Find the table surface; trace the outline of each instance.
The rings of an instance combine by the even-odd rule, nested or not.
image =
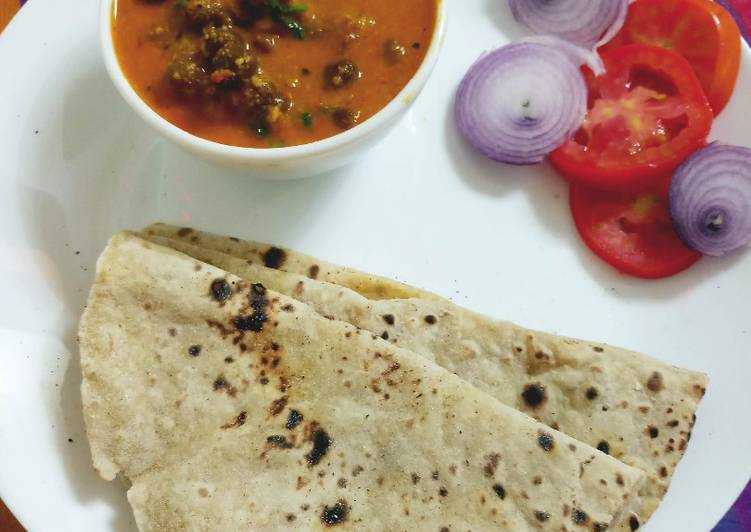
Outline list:
[[[712,532],[751,532],[751,483],[750,481],[738,500]],[[717,0],[717,2],[725,6],[739,22],[745,38],[751,42],[751,0]],[[27,0],[0,0],[0,32],[8,24],[14,15]],[[0,500],[0,531],[9,532],[24,532],[23,527],[15,520],[10,512]]]

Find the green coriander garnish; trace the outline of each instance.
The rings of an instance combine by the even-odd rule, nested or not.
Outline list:
[[[278,0],[266,0],[267,8],[272,19],[276,22],[285,26],[299,39],[304,39],[305,33],[304,27],[294,18],[295,14],[303,13],[307,10],[307,6],[303,4],[289,5],[284,5]]]
[[[303,112],[301,115],[301,121],[303,126],[307,128],[311,127],[313,124],[313,118],[311,114],[307,112]]]
[[[260,126],[255,129],[256,133],[259,137],[264,138],[268,137],[270,133],[269,128],[268,128],[264,126]]]

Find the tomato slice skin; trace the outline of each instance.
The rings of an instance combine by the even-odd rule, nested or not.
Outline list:
[[[633,44],[605,50],[601,55],[607,71],[597,78],[588,70],[584,70],[590,97],[590,108],[579,132],[551,154],[549,159],[558,172],[571,183],[609,191],[631,191],[648,190],[662,177],[670,174],[691,154],[705,144],[712,124],[713,114],[699,81],[687,61],[679,55],[666,49],[645,45]]]
[[[737,24],[729,12],[721,6],[710,0],[638,0],[630,5],[626,23],[614,39],[604,46],[602,50],[633,43],[657,46],[672,50],[688,60],[701,83],[710,104],[715,114],[719,114],[727,104],[733,92],[739,71],[741,51],[741,35]]]
[[[685,246],[673,229],[668,209],[667,188],[662,182],[655,190],[636,194],[604,192],[579,186],[572,186],[570,192],[570,206],[577,229],[585,244],[604,261],[623,273],[645,279],[658,279],[668,277],[686,270],[701,258],[701,254]]]

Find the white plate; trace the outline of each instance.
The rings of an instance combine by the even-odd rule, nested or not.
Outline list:
[[[751,475],[751,385],[751,358],[748,354],[751,260],[746,252],[721,260],[703,260],[686,274],[661,282],[643,282],[619,276],[597,260],[580,243],[569,216],[565,185],[546,168],[514,169],[486,161],[468,150],[456,135],[451,116],[452,93],[464,71],[483,50],[502,44],[516,32],[502,0],[453,0],[449,8],[448,36],[439,66],[412,112],[386,140],[357,164],[336,173],[307,181],[266,183],[219,169],[185,154],[159,138],[129,110],[111,86],[99,56],[96,27],[97,0],[33,0],[0,37],[0,337],[0,495],[30,531],[135,530],[122,486],[99,480],[92,470],[80,412],[79,377],[75,330],[90,285],[95,259],[112,232],[160,220],[284,244],[329,260],[388,275],[451,297],[462,305],[532,327],[602,341],[651,353],[675,364],[708,372],[712,379],[691,443],[663,505],[645,531],[707,532],[727,510]],[[747,50],[736,96],[718,121],[713,136],[732,143],[750,144],[747,125],[751,107],[751,60]]]

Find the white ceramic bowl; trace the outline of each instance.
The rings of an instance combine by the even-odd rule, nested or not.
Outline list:
[[[225,145],[198,137],[183,130],[164,119],[140,98],[122,72],[114,50],[111,19],[112,8],[117,0],[101,0],[99,21],[101,45],[106,68],[116,88],[136,113],[161,134],[183,148],[206,159],[230,167],[247,171],[249,176],[273,179],[291,179],[315,175],[343,166],[374,145],[392,129],[411,106],[425,85],[437,61],[444,37],[446,12],[444,0],[436,0],[438,6],[435,31],[423,62],[413,77],[399,94],[388,104],[372,117],[351,129],[331,137],[304,145],[269,149],[248,148]]]

